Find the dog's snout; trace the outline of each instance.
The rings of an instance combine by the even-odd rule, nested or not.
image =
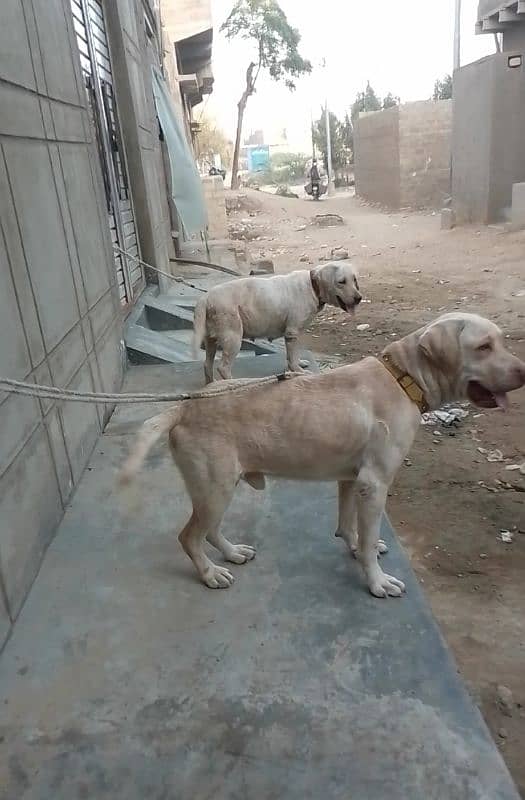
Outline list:
[[[357,306],[362,300],[362,296],[360,293],[356,293],[355,296],[354,301]]]

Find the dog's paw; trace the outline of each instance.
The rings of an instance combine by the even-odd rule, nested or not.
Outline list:
[[[226,560],[239,565],[247,562],[251,560],[255,557],[256,551],[254,547],[248,545],[240,544],[233,545],[233,543],[226,556],[225,555]]]
[[[215,565],[213,565],[207,569],[202,576],[202,580],[208,587],[213,589],[220,588],[229,588],[234,582],[234,577],[228,569]]]
[[[388,552],[388,547],[384,540],[383,539],[379,539],[377,545],[377,550],[379,556]]]
[[[386,574],[381,571],[368,581],[368,586],[372,595],[379,598],[384,598],[388,596],[395,597],[400,597],[405,590],[405,584],[393,576]]]

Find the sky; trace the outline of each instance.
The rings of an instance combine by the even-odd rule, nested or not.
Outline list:
[[[309,150],[311,112],[317,119],[326,96],[331,110],[342,117],[358,93],[370,82],[378,95],[383,96],[390,92],[401,97],[402,102],[427,99],[431,96],[435,80],[452,71],[454,11],[454,0],[321,0],[279,0],[292,25],[298,29],[302,38],[299,52],[315,66],[312,75],[301,79],[294,93],[260,73],[256,94],[249,100],[243,128],[244,137],[256,129],[263,128],[267,144],[279,143],[284,129],[292,151]],[[219,30],[235,0],[212,0],[214,26],[213,67],[215,80],[213,92],[202,107],[195,109],[195,119],[202,113],[213,118],[230,138],[234,139],[237,104],[243,88],[245,71],[251,57],[250,47],[242,41],[227,42]],[[468,63],[495,51],[493,36],[473,34],[478,0],[462,0],[461,64]]]

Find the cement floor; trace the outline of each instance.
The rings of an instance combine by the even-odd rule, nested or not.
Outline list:
[[[0,660],[0,797],[4,800],[204,800],[211,797],[228,800],[519,800],[505,766],[460,678],[406,557],[386,521],[383,530],[392,550],[385,558],[387,569],[407,581],[407,595],[400,600],[379,601],[368,594],[358,567],[335,538],[336,486],[270,481],[265,493],[240,486],[224,524],[232,539],[257,545],[256,561],[233,569],[238,580],[230,590],[211,591],[199,583],[175,536],[189,514],[189,503],[165,445],[155,448],[144,471],[142,512],[123,520],[113,481],[139,421],[154,412],[152,407],[128,406],[117,411],[100,441]],[[150,390],[200,386],[200,368],[142,367],[129,371],[127,388]],[[250,363],[258,372],[273,371],[275,358],[259,356]]]

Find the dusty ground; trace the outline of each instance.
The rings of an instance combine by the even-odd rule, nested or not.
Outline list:
[[[422,427],[409,458],[391,490],[388,511],[413,563],[460,668],[524,797],[525,793],[525,761],[523,757],[525,727],[525,477],[504,467],[525,461],[525,390],[512,396],[512,413],[469,411],[468,417],[455,429],[434,425]],[[249,243],[254,256],[272,259],[278,272],[318,263],[337,245],[346,248],[361,272],[361,286],[366,299],[354,321],[336,309],[323,310],[304,337],[304,343],[324,361],[345,362],[380,352],[393,335],[402,336],[444,311],[462,308],[488,316],[506,331],[509,349],[525,359],[525,232],[509,234],[496,227],[441,231],[439,215],[407,212],[392,214],[368,207],[346,194],[315,204],[311,200],[282,198],[247,191],[260,207],[251,217],[245,209],[231,214],[231,222],[246,219],[260,238]],[[334,213],[344,216],[345,226],[321,228],[310,224],[315,214]],[[510,708],[502,709],[497,688],[500,684],[509,688],[514,696]],[[504,462],[490,462],[478,448],[501,451]],[[501,529],[510,530],[514,540],[508,545],[499,538]],[[354,326],[367,322],[371,328],[359,333]]]

